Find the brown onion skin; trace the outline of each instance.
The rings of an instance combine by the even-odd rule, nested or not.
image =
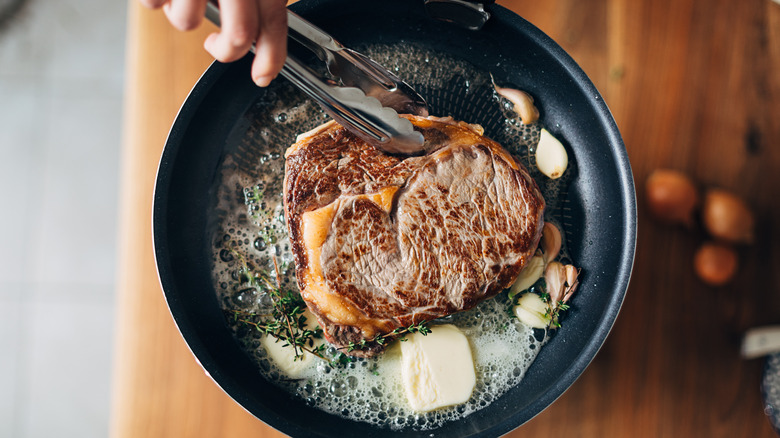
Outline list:
[[[730,246],[724,244],[711,242],[706,242],[699,247],[694,256],[694,265],[695,271],[698,276],[704,283],[714,286],[720,286],[725,284],[732,280],[738,268],[738,258],[734,249]]]
[[[654,217],[663,222],[685,225],[690,228],[694,226],[694,212],[699,203],[699,197],[697,188],[689,177],[681,172],[669,169],[657,169],[651,173],[646,182],[646,190],[647,204]]]
[[[748,244],[753,242],[754,236],[754,219],[752,211],[741,198],[730,192],[719,189],[709,189],[705,195],[702,210],[702,221],[707,232],[712,236],[717,239],[736,244]]]

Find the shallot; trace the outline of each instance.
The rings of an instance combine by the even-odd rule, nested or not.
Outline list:
[[[696,187],[688,176],[679,171],[666,169],[657,169],[647,178],[646,186],[647,204],[652,214],[659,220],[670,223],[678,223],[692,228],[694,222],[694,212],[699,202],[699,195]]]
[[[733,277],[737,270],[738,266],[738,259],[735,250],[729,246],[718,243],[708,242],[701,245],[694,257],[694,267],[697,274],[702,281],[710,285],[717,286],[728,283]]]
[[[711,189],[705,194],[702,212],[702,221],[709,234],[715,238],[733,243],[752,243],[754,236],[754,219],[752,211],[742,199],[734,194],[720,189]]]

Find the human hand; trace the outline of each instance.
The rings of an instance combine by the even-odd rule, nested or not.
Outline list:
[[[256,53],[251,70],[252,79],[259,86],[266,86],[278,75],[285,61],[287,48],[287,27],[286,0],[220,0],[221,30],[208,36],[204,43],[205,49],[220,62],[231,62],[241,58],[248,52],[255,41]],[[175,28],[185,31],[193,29],[200,25],[205,13],[207,0],[139,0],[144,6],[155,9],[162,7],[168,19]]]

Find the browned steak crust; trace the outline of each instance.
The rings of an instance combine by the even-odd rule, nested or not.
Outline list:
[[[426,320],[434,319],[470,308],[510,285],[536,249],[542,228],[544,201],[533,179],[500,145],[482,135],[479,128],[445,119],[406,116],[425,136],[427,154],[417,157],[392,157],[361,141],[334,122],[300,139],[287,152],[284,201],[286,216],[301,294],[323,328],[329,342],[339,347]],[[352,354],[371,355],[383,349],[379,346]]]

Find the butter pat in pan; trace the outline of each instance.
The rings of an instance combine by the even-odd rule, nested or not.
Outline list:
[[[459,404],[468,401],[475,386],[476,379],[470,346],[466,337],[456,326],[448,324],[433,327],[431,332],[426,337],[418,333],[407,336],[407,340],[401,343],[401,372],[404,390],[411,408],[417,411],[424,412],[447,406]]]

